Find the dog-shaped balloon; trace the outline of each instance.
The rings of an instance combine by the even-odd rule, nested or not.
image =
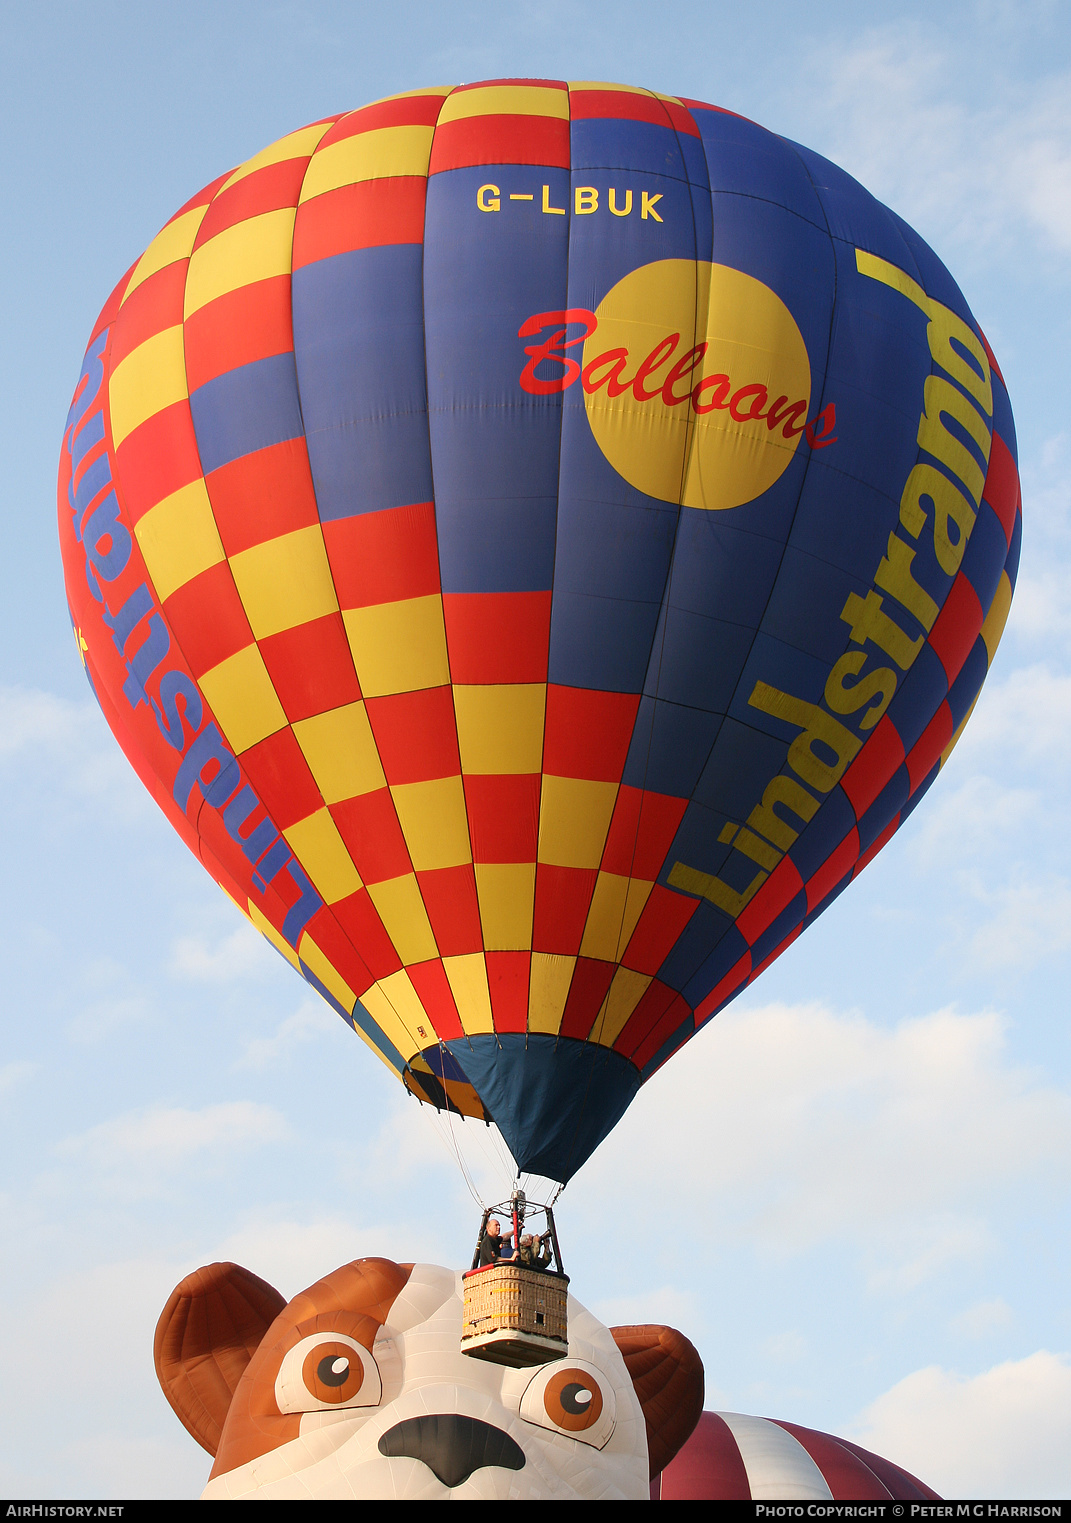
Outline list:
[[[215,1264],[192,1273],[175,1289],[158,1323],[155,1345],[156,1368],[166,1397],[190,1433],[216,1458],[203,1498],[324,1499],[648,1499],[650,1480],[666,1466],[696,1427],[703,1405],[703,1366],[684,1335],[663,1326],[606,1328],[570,1296],[568,1356],[534,1369],[510,1369],[461,1355],[462,1277],[444,1268],[369,1258],[343,1265],[289,1302],[254,1274],[233,1264]]]
[[[347,1263],[289,1302],[263,1280],[233,1264],[214,1264],[189,1275],[175,1290],[157,1324],[156,1369],[166,1396],[187,1429],[216,1458],[204,1498],[328,1499],[467,1498],[850,1500],[939,1500],[936,1492],[905,1470],[843,1439],[788,1423],[730,1413],[702,1412],[703,1368],[697,1352],[682,1334],[662,1325],[606,1328],[570,1296],[568,1354],[537,1369],[510,1370],[461,1355],[462,1277],[447,1269],[374,1258]]]

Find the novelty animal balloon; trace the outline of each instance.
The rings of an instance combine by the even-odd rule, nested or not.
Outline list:
[[[997,363],[953,279],[918,235],[824,158],[717,107],[618,85],[508,80],[405,94],[293,132],[191,197],[118,284],[94,329],[64,435],[59,484],[60,534],[72,620],[92,688],[119,742],[171,822],[236,904],[421,1100],[497,1122],[519,1166],[565,1182],[615,1124],[640,1086],[819,915],[879,851],[930,786],[969,716],[1004,626],[1017,566],[1021,519],[1012,412]]]
[[[183,1425],[214,1458],[206,1499],[643,1499],[937,1499],[933,1491],[899,1467],[847,1441],[792,1424],[732,1413],[701,1412],[704,1382],[701,1360],[690,1342],[675,1329],[648,1325],[608,1329],[571,1298],[569,1352],[542,1367],[511,1369],[462,1355],[462,1277],[447,1269],[369,1257],[342,1266],[290,1301],[257,1276],[235,1264],[214,1264],[190,1273],[175,1289],[159,1319],[155,1342],[156,1369],[163,1391]]]
[[[166,1396],[186,1428],[216,1458],[204,1497],[228,1499],[473,1498],[646,1499],[650,1479],[671,1459],[694,1428],[702,1410],[703,1370],[697,1351],[680,1333],[665,1327],[607,1328],[570,1297],[568,1356],[540,1367],[513,1369],[462,1355],[462,1276],[448,1269],[370,1258],[343,1265],[289,1302],[264,1281],[235,1264],[215,1264],[194,1272],[177,1286],[157,1323],[156,1370]]]

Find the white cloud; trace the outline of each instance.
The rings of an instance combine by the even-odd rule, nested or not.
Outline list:
[[[966,1264],[978,1263],[994,1247],[995,1235],[982,1220],[957,1214],[950,1209],[929,1211],[916,1221],[905,1216],[893,1238],[891,1234],[883,1235],[882,1252],[873,1258],[867,1278],[868,1287],[877,1294],[887,1296],[902,1296],[933,1279],[943,1271]]]
[[[906,858],[917,874],[921,894],[928,892],[938,872],[950,891],[932,908],[941,923],[946,954],[954,955],[971,977],[988,972],[1031,969],[1065,955],[1071,944],[1071,882],[1065,872],[1069,838],[1062,812],[1051,801],[1062,794],[1071,748],[1071,679],[1040,665],[1016,670],[1004,681],[986,690],[944,779],[909,826]]]
[[[228,933],[214,943],[202,937],[188,936],[179,938],[173,943],[168,970],[175,976],[192,982],[223,983],[258,975],[276,977],[278,973],[277,955],[263,936],[245,921],[241,921]]]
[[[861,1258],[875,1292],[895,1295],[957,1263],[979,1261],[997,1238],[993,1213],[1035,1190],[1048,1193],[1049,1209],[1068,1190],[1071,1149],[1071,1097],[1008,1061],[1001,1018],[991,1013],[964,1015],[947,1009],[885,1028],[854,1014],[839,1014],[820,1005],[771,1005],[749,1009],[732,1006],[641,1092],[616,1130],[612,1162],[596,1154],[573,1189],[574,1205],[591,1202],[600,1219],[629,1220],[633,1201],[647,1198],[668,1222],[689,1220],[689,1239],[751,1245],[768,1257],[784,1258],[821,1245],[848,1244]],[[706,1202],[698,1218],[693,1214],[696,1199]]]
[[[143,1169],[161,1170],[179,1167],[196,1155],[276,1142],[287,1138],[289,1129],[285,1118],[271,1107],[246,1100],[212,1104],[197,1110],[159,1106],[116,1117],[58,1143],[55,1151],[63,1157],[80,1157],[99,1169],[130,1169],[134,1164]]]
[[[690,1330],[695,1336],[695,1329],[704,1321],[704,1311],[700,1297],[689,1291],[670,1285],[644,1286],[641,1292],[633,1296],[585,1299],[588,1309],[608,1326],[659,1324]]]
[[[1071,120],[1067,107],[1068,80],[1064,78],[1049,87],[1026,118],[1027,131],[1018,142],[1011,133],[1004,146],[1007,165],[1017,185],[1018,197],[1024,210],[1047,235],[1055,246],[1065,251],[1071,250],[1071,144],[1068,137]]]
[[[819,119],[828,155],[934,241],[934,230],[964,246],[1019,244],[1032,237],[1058,253],[1071,253],[1071,81],[1056,73],[1027,87],[1013,87],[992,76],[981,91],[964,101],[954,98],[956,63],[934,33],[910,21],[873,28],[837,51],[824,44],[808,58],[799,104]]]
[[[1028,561],[1033,553],[1032,547],[1039,538],[1067,546],[1071,537],[1071,437],[1064,429],[1043,442],[1036,456],[1024,456],[1019,463],[1023,498],[1030,531],[1025,543],[1024,554]]]
[[[846,1436],[905,1468],[946,1497],[1066,1497],[1071,1479],[1071,1359],[1042,1350],[1017,1361],[1008,1361],[971,1378],[933,1366],[911,1373],[869,1406]]]
[[[970,954],[977,967],[984,970],[1027,968],[1065,951],[1071,944],[1071,886],[1066,879],[1055,875],[1031,876],[1019,872],[1009,883],[994,891],[976,887],[976,895],[995,910],[977,929],[970,942]]]
[[[112,811],[130,819],[148,812],[148,798],[118,745],[112,740],[98,707],[92,702],[72,702],[45,690],[27,689],[14,685],[0,685],[0,764],[32,751],[50,773],[43,784],[36,767],[27,774],[30,781],[51,791],[60,778],[64,792],[84,806],[86,799],[97,803],[106,798]]]
[[[4,1095],[12,1091],[21,1084],[27,1081],[38,1071],[39,1065],[28,1061],[16,1061],[0,1066],[0,1095]]]
[[[296,1012],[282,1021],[271,1036],[255,1038],[250,1041],[236,1067],[260,1070],[271,1066],[289,1057],[296,1048],[329,1032],[334,1034],[340,1020],[321,1000],[304,1001]]]
[[[92,703],[73,703],[46,691],[26,689],[14,686],[0,686],[0,755],[11,755],[28,748],[42,747],[67,751],[82,743],[95,715]]]
[[[381,1176],[402,1182],[418,1179],[428,1171],[429,1155],[457,1183],[459,1170],[481,1201],[496,1202],[509,1198],[515,1173],[514,1161],[497,1127],[414,1104],[410,1098],[396,1107],[395,1117],[380,1131],[371,1154]],[[521,1182],[532,1199],[547,1200],[557,1188],[556,1183],[545,1187],[531,1175]]]
[[[1067,598],[1068,572],[1066,565],[1050,558],[1034,557],[1020,569],[1006,633],[1015,639],[1038,644],[1050,650],[1055,642],[1063,642],[1071,632],[1071,604]]]
[[[1071,677],[1042,663],[1016,669],[998,683],[987,683],[959,746],[969,763],[980,757],[990,760],[992,752],[1003,752],[1014,757],[1012,763],[1017,769],[1025,762],[1064,766],[1071,751]]]
[[[434,1229],[422,1221],[409,1228],[393,1223],[358,1224],[349,1213],[303,1221],[268,1217],[251,1219],[221,1239],[211,1250],[211,1257],[239,1263],[278,1288],[289,1299],[339,1266],[362,1256],[394,1257],[398,1262],[428,1261],[436,1252]]]
[[[1014,1320],[1014,1314],[1002,1297],[973,1304],[952,1320],[951,1327],[953,1331],[972,1339],[981,1339],[993,1332],[1010,1326]]]
[[[916,867],[927,870],[939,864],[944,872],[959,859],[993,851],[1006,853],[1041,807],[1040,795],[1033,789],[1005,785],[982,773],[970,774],[956,786],[955,773],[946,786],[933,789],[916,821],[908,852]]]
[[[139,994],[123,997],[115,997],[89,1002],[67,1024],[65,1030],[72,1040],[84,1044],[92,1044],[103,1040],[126,1025],[141,1023],[146,1018],[149,1008],[148,1002]]]
[[[762,1352],[767,1358],[779,1363],[795,1362],[803,1358],[808,1353],[808,1344],[803,1335],[796,1331],[788,1331],[768,1337],[762,1347]]]
[[[0,1364],[11,1377],[0,1384],[0,1418],[9,1441],[10,1458],[19,1457],[20,1470],[10,1474],[27,1488],[10,1494],[35,1496],[196,1497],[207,1478],[210,1460],[185,1434],[167,1407],[154,1375],[152,1351],[154,1326],[182,1270],[165,1259],[140,1258],[87,1266],[76,1255],[61,1275],[45,1275],[19,1297],[19,1314],[0,1320]],[[56,1421],[56,1397],[40,1399],[53,1387],[65,1413],[78,1413],[77,1421]],[[52,1421],[47,1451],[40,1433]]]
[[[123,1432],[97,1433],[90,1437],[79,1437],[62,1447],[60,1462],[83,1482],[70,1495],[104,1497],[194,1501],[209,1478],[211,1457],[180,1429],[177,1417],[173,1420],[178,1431],[165,1439],[152,1436],[133,1436]],[[37,1494],[57,1495],[53,1489]]]
[[[1022,557],[1006,634],[1009,649],[1042,651],[1050,662],[1056,649],[1066,656],[1071,628],[1071,601],[1066,594],[1071,573],[1071,438],[1065,430],[1046,440],[1035,454],[1020,456],[1024,521]]]
[[[125,1025],[142,1023],[147,1017],[151,1007],[150,1000],[125,965],[109,956],[95,959],[79,972],[76,991],[71,998],[73,1015],[64,1028],[70,1040],[87,1045],[104,1040]]]
[[[1071,550],[1071,435],[1062,429],[1026,454],[1020,445],[1019,467],[1024,517],[1024,533],[1019,571],[1011,617],[1012,621],[1029,611],[1029,600],[1022,597],[1023,578],[1066,567]]]

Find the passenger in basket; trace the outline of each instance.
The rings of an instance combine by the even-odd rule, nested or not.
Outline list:
[[[552,1251],[548,1233],[539,1239],[528,1233],[521,1236],[519,1248],[513,1256],[514,1261],[528,1268],[542,1270],[547,1268],[550,1262]]]
[[[509,1261],[512,1256],[510,1252],[510,1240],[502,1240],[500,1222],[493,1217],[488,1220],[480,1246],[480,1268],[492,1264]]]

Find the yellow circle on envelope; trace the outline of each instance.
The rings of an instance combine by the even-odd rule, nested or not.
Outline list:
[[[582,380],[589,426],[606,459],[627,482],[652,497],[701,509],[728,509],[754,500],[776,482],[790,463],[807,420],[810,401],[810,368],[805,342],[789,309],[771,289],[757,279],[725,265],[670,258],[643,266],[626,275],[608,292],[596,311],[597,327],[584,343]]]

